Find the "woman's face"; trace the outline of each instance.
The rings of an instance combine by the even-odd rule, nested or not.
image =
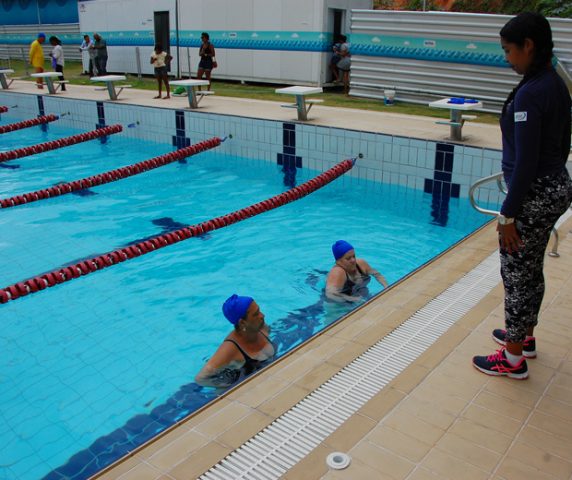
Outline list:
[[[501,44],[502,48],[505,53],[505,59],[518,74],[522,75],[526,74],[533,60],[534,50],[534,43],[528,38],[526,38],[523,47],[507,41],[501,37]]]
[[[265,316],[260,310],[258,304],[254,301],[252,301],[243,320],[244,324],[243,325],[246,330],[252,332],[258,332],[264,327],[265,323]]]
[[[346,270],[352,271],[356,269],[356,261],[355,250],[352,249],[347,252],[341,257],[336,261],[337,264]]]

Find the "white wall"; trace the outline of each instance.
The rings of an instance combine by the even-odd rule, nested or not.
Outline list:
[[[349,8],[371,8],[372,0],[208,0],[179,0],[179,32],[195,31],[220,32],[277,32],[296,32],[302,35],[317,32],[327,32],[331,29],[330,8],[347,9],[346,24],[350,18]],[[298,84],[320,84],[326,81],[329,53],[308,51],[244,49],[221,48],[213,38],[217,53],[218,68],[213,73],[213,77],[252,81],[262,81]],[[170,11],[170,27],[173,32],[176,26],[175,11],[176,0],[92,0],[79,3],[80,31],[91,34],[96,31],[109,32],[145,31],[140,35],[154,37],[153,11]],[[136,73],[136,61],[135,46],[109,46],[108,71]],[[153,72],[149,59],[153,46],[139,46],[142,72],[149,75]],[[195,75],[198,63],[198,47],[190,47],[190,72]],[[180,49],[181,72],[185,75],[189,70],[186,46]],[[173,44],[170,52],[175,56],[176,50]],[[176,58],[171,69],[177,71]]]

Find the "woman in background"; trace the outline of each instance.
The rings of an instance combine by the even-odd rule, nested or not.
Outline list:
[[[166,93],[164,99],[170,99],[170,89],[168,79],[168,65],[172,58],[168,53],[164,51],[161,45],[157,44],[151,57],[150,62],[154,67],[154,73],[158,83],[158,95],[153,98],[158,99],[162,98],[162,84],[164,84]]]
[[[65,66],[64,54],[61,41],[55,36],[51,36],[49,39],[50,44],[53,46],[52,52],[50,54],[52,61],[52,66],[56,72],[63,73],[58,79],[63,82],[65,80],[63,75],[64,64]],[[61,83],[61,90],[66,91],[65,83]]]
[[[210,40],[209,34],[204,31],[201,35],[202,44],[199,50],[199,54],[200,60],[197,73],[197,79],[202,79],[204,75],[208,81],[208,90],[211,90],[211,72],[213,68],[216,68],[215,49]],[[201,90],[200,85],[198,90]]]

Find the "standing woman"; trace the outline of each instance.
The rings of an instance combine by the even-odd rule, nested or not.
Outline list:
[[[505,293],[505,328],[492,331],[493,339],[503,347],[492,355],[473,357],[473,365],[482,372],[491,375],[504,375],[521,380],[528,377],[526,358],[534,358],[536,354],[534,331],[544,293],[543,261],[551,231],[559,217],[566,211],[572,200],[572,184],[566,166],[571,144],[571,95],[551,64],[553,44],[550,25],[544,17],[535,13],[522,13],[509,21],[500,31],[501,43],[507,61],[523,78],[506,100],[500,121],[503,139],[502,170],[509,190],[498,218],[501,270]]]
[[[341,73],[342,80],[344,87],[344,94],[347,95],[349,94],[350,77],[351,63],[351,58],[350,45],[347,41],[347,37],[343,35],[340,35],[340,40],[341,44],[337,54],[341,57],[337,64],[337,68]]]
[[[65,63],[63,50],[61,42],[56,36],[51,36],[49,39],[50,44],[53,46],[52,52],[50,54],[52,61],[52,65],[55,71],[63,74],[58,78],[62,81],[64,81],[63,70]],[[66,91],[65,83],[61,83],[61,91]]]
[[[151,55],[150,62],[154,67],[154,71],[158,84],[158,95],[153,98],[158,99],[162,99],[162,84],[164,84],[166,94],[164,98],[169,100],[170,96],[170,89],[168,79],[168,65],[172,58],[167,52],[165,52],[160,44],[155,44],[154,53]]]
[[[197,73],[197,78],[202,79],[204,74],[209,83],[208,86],[208,90],[212,89],[211,88],[211,72],[213,68],[216,68],[215,51],[214,46],[210,43],[209,38],[209,34],[204,31],[201,35],[202,46],[201,44],[199,51],[200,60]],[[199,91],[201,88],[199,85]]]

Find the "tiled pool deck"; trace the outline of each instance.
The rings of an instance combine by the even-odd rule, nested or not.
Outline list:
[[[572,218],[560,226],[560,258],[546,257],[547,289],[537,335],[538,358],[529,361],[530,379],[523,381],[487,377],[470,366],[471,355],[492,353],[496,347],[490,336],[491,330],[503,324],[503,292],[500,284],[402,373],[284,476],[289,479],[471,479],[572,479],[572,281]],[[273,421],[433,299],[496,250],[496,234],[492,223],[329,330],[217,401],[214,405],[193,416],[99,476],[104,479],[139,480],[196,478]],[[316,107],[311,111],[312,123],[440,140],[446,136],[446,127],[434,125],[434,119],[393,114]],[[293,110],[279,108],[280,103],[216,97],[204,98],[201,111],[292,121]],[[500,134],[496,126],[473,124],[465,127],[469,145],[500,148]],[[186,97],[152,101],[153,91],[125,90],[122,102],[176,108],[186,107]],[[347,452],[353,460],[346,470],[329,470],[324,459],[333,451]],[[102,100],[105,92],[94,92],[92,87],[71,86],[65,97]],[[14,92],[38,93],[31,83],[15,81]]]

